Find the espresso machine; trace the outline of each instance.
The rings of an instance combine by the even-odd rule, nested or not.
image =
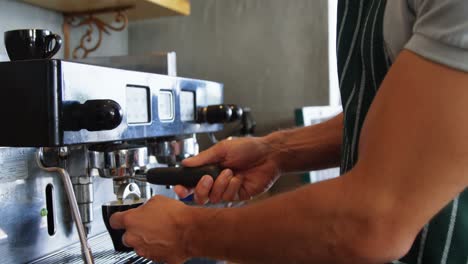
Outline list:
[[[176,198],[174,193],[169,186],[180,183],[193,184],[205,173],[216,174],[216,168],[202,168],[188,171],[178,165],[182,160],[199,152],[197,134],[218,132],[223,129],[223,123],[242,119],[242,109],[234,105],[223,105],[223,87],[220,83],[87,64],[62,60],[46,60],[0,62],[0,83],[1,87],[0,108],[3,124],[0,134],[0,263],[150,263],[125,249],[113,244],[106,227],[109,216],[107,208],[136,207],[155,194]]]

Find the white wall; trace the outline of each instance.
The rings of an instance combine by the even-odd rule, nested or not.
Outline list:
[[[10,0],[0,0],[0,60],[7,60],[7,55],[4,46],[3,32],[14,29],[35,28],[48,29],[63,36],[62,28],[63,20],[63,16],[59,13],[30,5],[20,1]],[[91,56],[124,55],[128,53],[128,30],[121,32],[113,32],[111,36],[105,35],[101,48]],[[80,35],[86,29],[82,28],[81,29],[73,30],[71,38],[71,46],[74,47],[78,42]],[[63,48],[56,57],[61,58],[63,57]]]
[[[33,28],[48,29],[61,34],[62,30],[62,23],[63,19],[61,15],[58,13],[35,7],[18,1],[10,0],[0,0],[0,59],[6,59],[7,54],[4,45],[4,39],[3,32],[14,29]],[[62,52],[58,55],[63,56]]]
[[[337,51],[336,42],[337,34],[336,36],[337,20],[337,10],[338,0],[328,0],[328,28],[329,50],[328,48],[329,56],[329,104],[332,106],[341,106],[341,99],[340,95],[338,78],[337,65]]]
[[[103,37],[101,45],[99,49],[89,55],[89,57],[113,56],[126,55],[128,54],[128,28],[122,31],[118,32],[110,30],[109,29],[110,35],[103,33]],[[72,33],[70,39],[71,47],[74,47],[79,44],[82,36],[86,33],[87,27],[82,27],[78,28],[72,28]],[[108,22],[112,21],[113,17],[112,15],[107,15],[109,16],[101,17],[104,21]],[[97,34],[94,34],[93,41],[97,41]],[[73,50],[72,48],[69,54],[72,54]],[[115,21],[113,25],[117,25]],[[94,32],[97,32],[96,28]]]

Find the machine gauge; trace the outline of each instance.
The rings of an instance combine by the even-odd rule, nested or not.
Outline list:
[[[194,121],[195,119],[195,93],[190,91],[181,91],[180,98],[181,119],[183,122],[187,122]]]
[[[150,115],[150,103],[149,88],[141,86],[127,86],[126,93],[127,124],[142,124],[151,122]]]

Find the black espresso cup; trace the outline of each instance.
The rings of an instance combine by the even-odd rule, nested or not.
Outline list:
[[[102,205],[102,212],[103,220],[107,229],[112,240],[115,251],[122,252],[126,252],[133,251],[133,248],[130,248],[123,244],[122,240],[125,230],[119,229],[113,229],[110,225],[109,221],[112,215],[117,212],[121,212],[136,208],[143,204],[143,200],[138,202],[121,204],[117,202],[112,202]]]
[[[12,30],[4,33],[4,42],[9,57],[11,61],[22,60],[45,59],[52,58],[60,49],[62,42],[60,35],[55,34],[48,30],[36,29],[23,29],[21,30]]]

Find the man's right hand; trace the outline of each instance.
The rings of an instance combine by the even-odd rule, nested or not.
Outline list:
[[[195,196],[195,201],[200,204],[204,204],[208,202],[217,203],[224,201],[245,200],[262,193],[269,189],[278,178],[280,174],[280,168],[274,156],[277,151],[263,138],[255,137],[249,137],[230,140],[225,140],[202,152],[197,156],[187,159],[182,162],[183,166],[192,167],[201,166],[211,164],[216,164],[225,169],[221,173],[214,182],[210,176],[204,176],[199,182],[195,189],[191,190],[179,185],[175,187],[175,191],[179,197],[183,198],[194,192]]]

